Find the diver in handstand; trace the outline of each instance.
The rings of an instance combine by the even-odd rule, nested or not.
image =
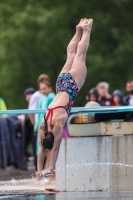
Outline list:
[[[85,18],[80,20],[79,24],[76,27],[76,32],[74,36],[70,42],[67,48],[67,60],[58,77],[56,83],[56,96],[48,108],[45,116],[40,127],[40,133],[38,141],[39,143],[38,166],[38,173],[42,176],[50,176],[55,166],[57,159],[62,138],[63,128],[68,119],[71,109],[75,99],[81,88],[85,80],[87,71],[85,61],[86,63],[86,55],[89,44],[90,37],[93,21],[94,20]],[[48,168],[44,170],[43,166],[45,154],[47,149],[51,150],[50,159]]]

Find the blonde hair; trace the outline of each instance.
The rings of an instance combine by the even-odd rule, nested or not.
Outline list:
[[[96,85],[96,89],[99,90],[99,88],[104,87],[108,90],[109,88],[109,83],[105,82],[100,82]],[[107,90],[107,93],[106,98],[111,98],[111,96],[108,92]]]
[[[98,89],[102,87],[106,87],[105,88],[109,89],[109,84],[106,82],[99,82],[96,86],[97,90]]]

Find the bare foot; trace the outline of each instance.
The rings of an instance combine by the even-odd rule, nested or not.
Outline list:
[[[83,31],[82,28],[82,24],[84,20],[85,19],[81,19],[78,25],[76,26],[76,30],[79,31]]]
[[[85,18],[82,23],[82,28],[83,30],[87,30],[91,31],[93,22],[93,19],[87,19]]]

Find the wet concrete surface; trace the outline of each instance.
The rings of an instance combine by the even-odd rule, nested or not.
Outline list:
[[[19,194],[34,194],[45,193],[43,192],[48,193],[47,189],[50,190],[48,189],[52,190],[55,190],[55,183],[48,182],[46,183],[36,183],[38,182],[34,179],[23,179],[17,180],[13,179],[15,180],[5,181],[0,181],[0,195],[4,195]]]
[[[25,179],[29,178],[27,179],[31,178],[31,176],[35,174],[35,170],[29,170],[25,171],[25,170],[18,169],[12,168],[14,169],[10,168],[12,169],[1,170],[0,168],[0,181],[12,180],[10,179],[14,178],[18,180],[21,179]]]
[[[8,196],[8,199],[11,198],[16,198],[18,194],[35,194],[44,193],[45,191],[45,189],[49,189],[49,188],[53,190],[55,189],[55,182],[49,182],[49,180],[45,178],[38,182],[35,178],[35,170],[29,170],[25,171],[20,169],[10,168],[5,169],[7,170],[0,170],[0,197],[2,196],[3,198],[1,199],[6,199],[6,197],[4,195]],[[12,194],[16,195],[13,197]],[[20,195],[20,199],[22,199],[21,197]],[[24,195],[23,198],[24,200]],[[30,198],[29,196],[28,198]],[[9,196],[10,195],[12,196]]]
[[[16,180],[14,181],[16,182],[11,182],[11,180],[6,180],[0,181],[0,200],[133,200],[133,192],[116,192],[112,193],[108,192],[55,192],[55,184],[50,182],[42,184],[36,184],[36,183],[34,178],[26,179],[27,178],[23,179],[24,178]],[[49,190],[50,188],[50,192]]]
[[[35,171],[33,170],[24,171],[19,169],[12,168],[8,168],[5,170],[0,170],[0,200],[133,200],[133,192],[116,192],[112,193],[108,192],[55,192],[55,183],[51,183],[49,182],[41,184],[37,184],[34,179],[35,175]],[[50,189],[52,191],[50,191],[46,189]],[[15,181],[11,181],[13,180],[14,177]]]

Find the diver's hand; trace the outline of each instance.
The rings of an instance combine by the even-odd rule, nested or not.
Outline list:
[[[50,169],[45,169],[47,170],[43,170],[36,173],[36,174],[40,174],[41,177],[48,177],[54,175],[50,173],[53,171]]]

